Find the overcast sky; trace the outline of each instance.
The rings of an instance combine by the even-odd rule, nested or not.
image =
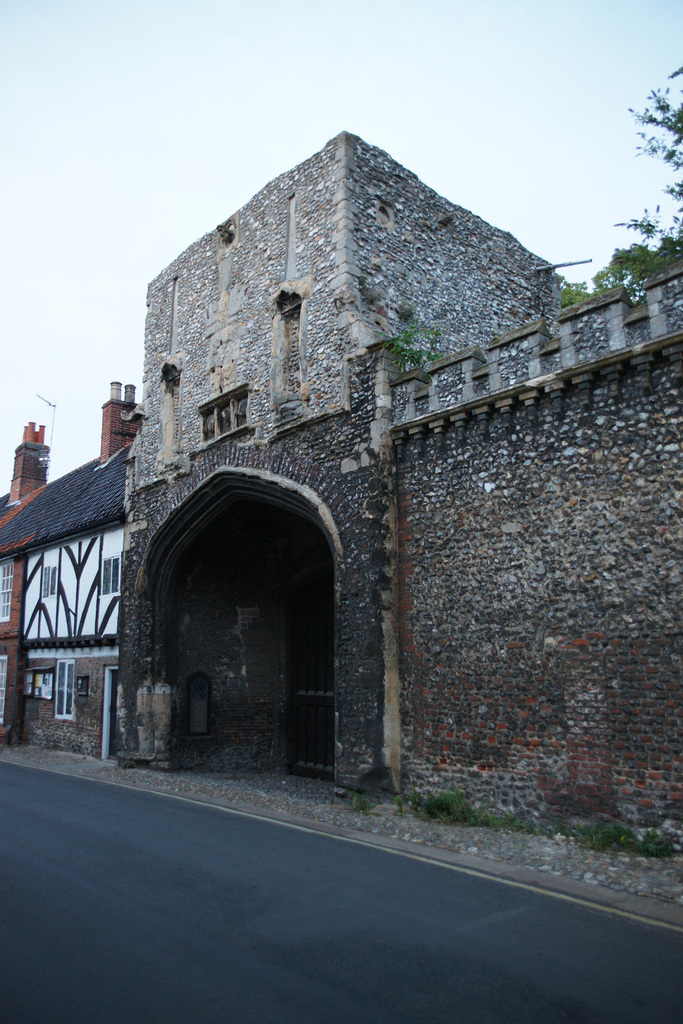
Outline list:
[[[652,88],[667,86],[667,76],[683,63],[683,4],[678,0],[541,2],[353,0],[343,2],[252,0],[68,2],[0,0],[0,335],[3,385],[0,406],[0,494],[10,489],[14,451],[29,420],[50,425],[52,412],[37,396],[56,404],[51,480],[98,455],[102,404],[114,379],[141,387],[146,284],[192,242],[232,213],[272,178],[305,159],[344,129],[385,150],[443,195],[518,237],[524,245],[552,263],[592,258],[592,266],[565,272],[574,280],[587,279],[608,261],[614,248],[635,239],[615,224],[656,206],[669,176],[664,165],[636,154],[637,132],[628,108],[642,109]]]

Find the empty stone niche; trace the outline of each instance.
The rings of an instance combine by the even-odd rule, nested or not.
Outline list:
[[[179,404],[180,384],[182,369],[182,357],[166,360],[161,369],[161,395],[160,428],[161,448],[158,456],[164,461],[174,457],[179,448],[180,426],[179,419],[180,415]]]
[[[394,230],[394,212],[391,206],[380,198],[377,198],[375,206],[376,217],[379,224],[390,230]]]
[[[282,286],[274,297],[273,335],[271,380],[273,405],[277,418],[286,419],[300,412],[310,393],[307,383],[306,319],[307,299],[310,294],[310,277]]]
[[[224,222],[218,225],[216,229],[219,237],[219,242],[224,248],[228,250],[234,247],[238,240],[239,232],[239,220],[238,215],[233,215]]]

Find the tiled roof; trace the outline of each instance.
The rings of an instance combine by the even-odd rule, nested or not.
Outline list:
[[[16,504],[9,505],[9,494],[0,497],[0,555],[6,555],[21,550],[55,541],[60,538],[100,527],[106,524],[124,521],[124,499],[126,472],[125,459],[129,449],[125,447],[104,464],[95,460],[38,489]]]

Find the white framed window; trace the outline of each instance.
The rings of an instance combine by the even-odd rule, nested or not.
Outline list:
[[[57,565],[44,565],[42,572],[42,595],[43,599],[56,595],[57,577]]]
[[[4,724],[4,713],[7,681],[8,659],[8,655],[0,656],[0,724]]]
[[[103,559],[102,578],[102,595],[118,594],[120,590],[120,555]]]
[[[74,681],[75,661],[71,660],[57,661],[57,673],[55,717],[63,719],[73,719],[73,714]]]
[[[0,564],[0,621],[9,621],[11,610],[11,602],[13,582],[13,562],[11,561]]]

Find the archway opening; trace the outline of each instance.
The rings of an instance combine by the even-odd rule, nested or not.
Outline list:
[[[165,591],[164,624],[166,677],[173,690],[172,740],[181,764],[219,770],[280,770],[332,779],[334,771],[334,564],[327,538],[314,522],[286,508],[263,501],[241,498],[225,504],[192,538],[179,555]]]

